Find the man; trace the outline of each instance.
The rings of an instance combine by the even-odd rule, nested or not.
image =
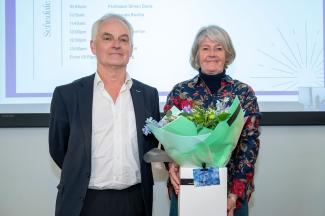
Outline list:
[[[142,134],[142,128],[145,124],[146,118],[152,117],[159,121],[159,100],[157,90],[131,78],[126,70],[133,47],[133,31],[131,25],[121,16],[110,14],[102,17],[93,24],[90,46],[93,53],[97,58],[97,72],[90,76],[85,77],[63,86],[58,87],[54,90],[51,106],[51,112],[49,134],[49,147],[51,156],[55,162],[62,170],[56,203],[55,216],[98,216],[102,215],[125,216],[150,216],[152,212],[152,192],[153,180],[151,166],[143,161],[142,156],[156,145],[157,141],[152,137],[147,137]]]

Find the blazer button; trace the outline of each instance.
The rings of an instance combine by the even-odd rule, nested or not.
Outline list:
[[[80,200],[83,202],[84,201],[84,197],[80,196]]]
[[[90,177],[90,172],[86,172],[86,175],[89,179]]]

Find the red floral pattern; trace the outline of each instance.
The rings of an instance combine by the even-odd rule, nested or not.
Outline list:
[[[172,106],[168,104],[165,104],[164,109],[164,113],[165,113],[169,110],[170,110]]]
[[[230,193],[236,194],[239,197],[243,197],[245,190],[245,183],[239,180],[235,179],[232,184],[232,186],[230,190]],[[236,203],[236,208],[240,208],[241,206],[241,202],[240,204],[239,199]]]
[[[235,179],[234,181],[233,179],[232,189],[231,187],[230,192],[239,196],[239,197],[243,197],[243,195],[245,191],[245,186],[244,182],[243,182],[239,180]]]
[[[181,110],[185,107],[190,107],[191,109],[193,105],[193,101],[190,99],[182,99],[181,97],[177,96],[178,97],[174,97],[170,100],[172,100],[172,104],[177,107],[177,108]],[[171,109],[172,106],[170,104],[166,103],[164,107],[164,112],[166,112]]]

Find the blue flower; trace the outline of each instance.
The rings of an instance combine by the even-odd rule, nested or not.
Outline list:
[[[152,133],[152,132],[149,127],[148,125],[155,126],[153,127],[161,128],[165,126],[168,122],[167,120],[163,119],[162,119],[158,122],[154,119],[152,117],[148,117],[150,118],[147,118],[145,122],[146,122],[146,124],[142,129],[143,134],[147,136],[148,135]]]
[[[167,124],[168,123],[165,119],[161,119],[158,123],[157,125],[160,129],[161,128]]]
[[[226,97],[222,100],[218,100],[216,104],[216,115],[218,115],[223,112],[227,110],[228,109],[229,109],[228,103],[230,100],[230,98],[228,97]]]
[[[151,130],[149,129],[147,125],[146,125],[142,128],[143,134],[147,136],[147,135],[151,134]]]

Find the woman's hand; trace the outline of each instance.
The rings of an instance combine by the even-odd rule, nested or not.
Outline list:
[[[237,195],[233,194],[229,194],[228,196],[227,203],[227,216],[234,216],[234,211],[236,208]]]
[[[179,170],[179,165],[175,164],[177,163],[171,162],[167,165],[169,166],[169,170],[168,170],[171,182],[171,183],[173,186],[176,194],[178,195],[180,187],[180,183]]]

